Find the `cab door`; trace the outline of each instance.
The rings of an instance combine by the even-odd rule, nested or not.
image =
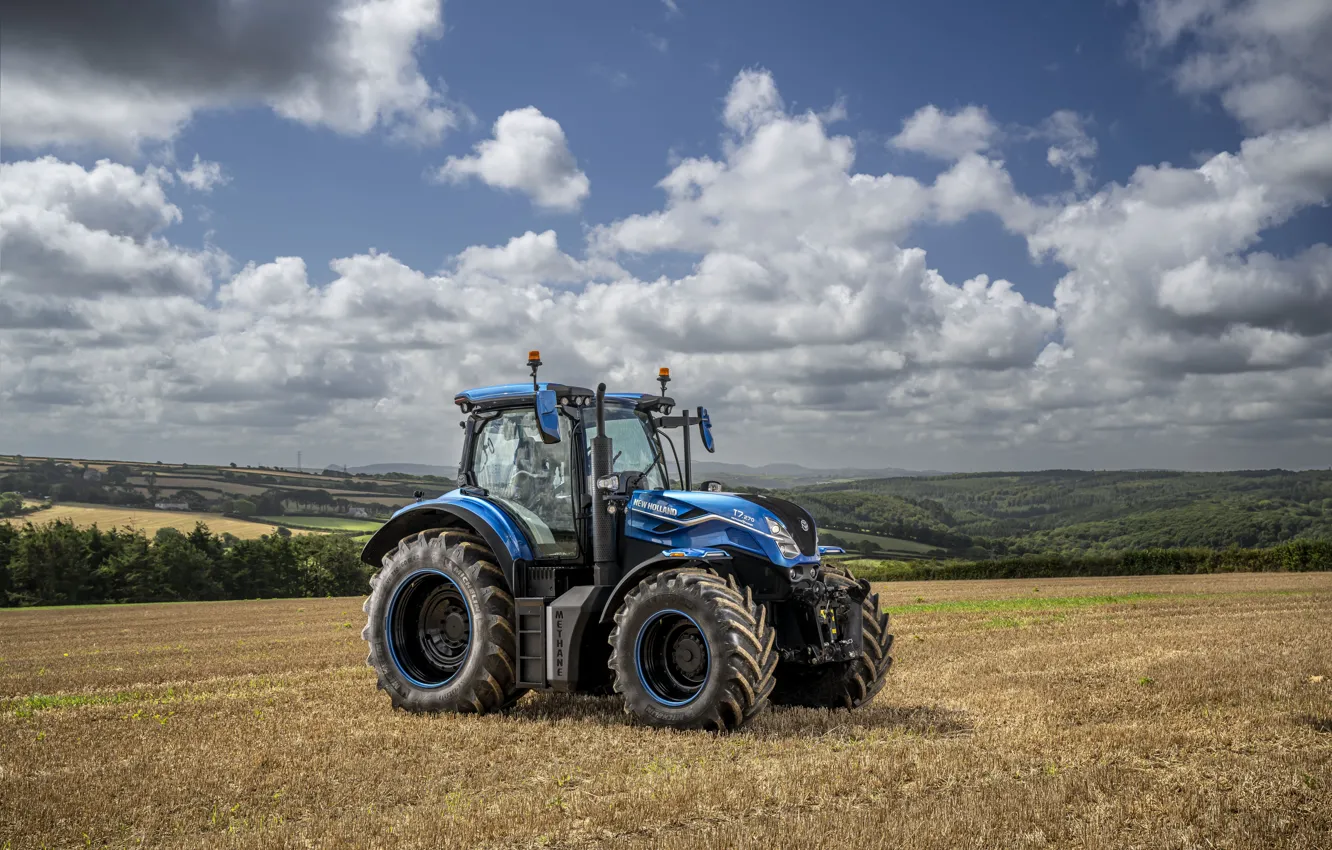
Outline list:
[[[472,442],[471,469],[477,485],[488,491],[488,497],[509,513],[523,528],[539,559],[578,557],[579,547],[575,514],[575,467],[571,462],[574,441],[570,438],[567,420],[561,416],[561,442],[547,445],[542,439],[532,407],[524,407],[501,411],[477,425]]]

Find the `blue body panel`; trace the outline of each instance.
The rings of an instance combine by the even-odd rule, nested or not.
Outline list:
[[[818,555],[787,558],[779,551],[777,541],[767,529],[767,519],[780,520],[776,515],[736,494],[670,490],[634,491],[630,499],[625,520],[625,534],[629,537],[661,545],[666,549],[703,549],[725,547],[745,551],[779,566],[788,568],[800,564],[818,563]]]
[[[505,547],[512,561],[523,560],[531,561],[535,556],[525,535],[513,520],[501,509],[485,499],[464,494],[459,490],[454,490],[434,499],[414,503],[395,512],[389,522],[413,511],[425,509],[437,509],[456,506],[470,511],[491,527]]]

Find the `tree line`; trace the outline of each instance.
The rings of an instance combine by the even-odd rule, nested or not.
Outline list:
[[[216,535],[200,522],[189,534],[167,527],[149,537],[140,530],[81,528],[63,520],[39,525],[0,523],[0,606],[19,606],[116,602],[143,602],[363,595],[368,591],[369,568],[359,560],[360,546],[342,535],[270,535],[245,541],[228,534]]]
[[[1052,554],[1028,555],[987,560],[889,561],[863,563],[852,566],[856,577],[874,581],[1081,577],[1155,575],[1185,575],[1236,572],[1295,572],[1332,571],[1332,540],[1301,540],[1260,549],[1233,548],[1223,549],[1189,548],[1134,550],[1100,555],[1068,555]]]
[[[360,546],[347,537],[336,535],[266,536],[248,541],[213,533],[201,523],[188,533],[163,528],[150,537],[139,530],[80,528],[64,520],[40,525],[0,523],[0,607],[40,605],[367,595],[372,568],[359,561]],[[853,567],[859,577],[876,580],[1030,578],[1269,571],[1332,571],[1332,541],[1296,541],[1262,549],[1149,549],[1100,555],[1033,555],[986,560],[966,560],[859,563]]]

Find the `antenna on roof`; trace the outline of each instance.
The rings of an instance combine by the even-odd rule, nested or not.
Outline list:
[[[527,364],[531,369],[531,375],[533,383],[533,388],[534,392],[538,392],[537,375],[538,369],[542,364],[539,350],[530,350]]]
[[[671,379],[670,375],[670,371],[668,367],[660,367],[657,379],[661,386],[661,396],[665,397],[666,388]]]

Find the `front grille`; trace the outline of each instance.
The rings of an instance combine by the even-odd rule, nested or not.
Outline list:
[[[745,498],[771,511],[784,523],[795,540],[800,551],[804,555],[809,556],[817,554],[816,525],[808,511],[793,502],[768,496],[746,494]]]

